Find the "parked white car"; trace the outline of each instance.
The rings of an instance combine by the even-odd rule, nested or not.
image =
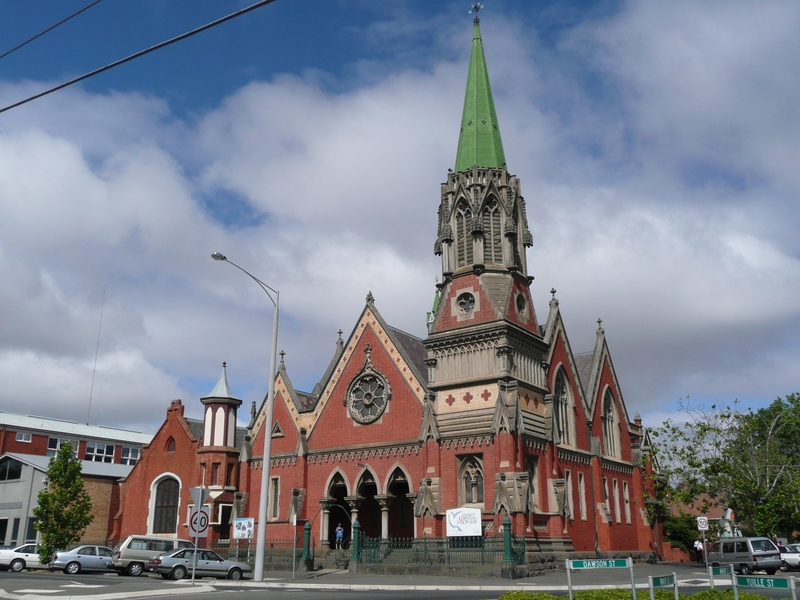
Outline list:
[[[13,549],[0,550],[0,568],[11,570],[13,572],[19,572],[25,569],[42,568],[49,568],[40,564],[39,555],[39,547],[35,544],[26,544]]]
[[[796,569],[800,568],[800,544],[790,544],[787,546],[780,546],[780,551],[782,563],[782,570]]]

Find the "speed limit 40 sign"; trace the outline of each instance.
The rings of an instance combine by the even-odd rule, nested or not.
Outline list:
[[[701,516],[697,517],[697,527],[699,531],[707,531],[709,528],[708,518],[704,516]]]
[[[190,537],[207,537],[210,519],[210,507],[206,506],[202,506],[198,509],[197,507],[193,507],[190,513],[189,526]]]

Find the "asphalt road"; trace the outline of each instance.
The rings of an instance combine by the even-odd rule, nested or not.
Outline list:
[[[250,581],[238,582],[200,579],[193,588],[187,580],[175,582],[152,576],[122,577],[115,574],[82,574],[73,576],[45,571],[14,573],[0,571],[0,599],[31,600],[38,598],[66,598],[106,600],[171,597],[206,599],[226,598],[248,600],[265,598],[315,600],[414,600],[419,598],[432,599],[494,600],[510,589],[525,589],[567,595],[565,572],[517,580],[463,578],[457,577],[356,575],[345,572],[334,572],[311,574],[298,572],[298,579],[293,581],[289,573],[268,573],[263,584]],[[696,565],[635,565],[634,572],[638,590],[645,589],[648,575],[658,576],[675,572],[679,578],[681,593],[691,594],[708,589],[708,581],[702,568]],[[615,587],[630,589],[630,572],[626,569],[607,569],[573,573],[573,585],[578,588]],[[771,598],[791,598],[789,590],[760,589],[747,589]],[[730,577],[717,579],[717,587],[730,588]],[[784,576],[800,575],[800,573],[789,573]]]

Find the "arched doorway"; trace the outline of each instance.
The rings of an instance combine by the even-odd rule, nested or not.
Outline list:
[[[378,489],[373,474],[367,470],[362,476],[357,489],[357,496],[363,499],[359,506],[358,513],[358,517],[362,532],[367,536],[373,538],[380,538],[381,534],[381,510],[378,501],[374,498],[378,493]]]
[[[387,489],[391,501],[389,505],[389,536],[396,538],[414,538],[414,525],[413,504],[408,496],[410,489],[406,475],[401,469],[397,468],[392,474]]]
[[[328,490],[328,533],[327,538],[331,549],[335,549],[336,537],[335,533],[337,525],[341,524],[344,530],[344,539],[349,541],[352,535],[349,516],[350,512],[349,506],[345,499],[347,495],[347,489],[346,484],[342,475],[337,473],[332,480]]]

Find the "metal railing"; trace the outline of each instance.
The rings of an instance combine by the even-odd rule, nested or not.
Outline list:
[[[449,538],[391,538],[386,539],[372,538],[362,535],[361,560],[367,564],[405,565],[411,564],[468,565],[472,564],[489,565],[499,565],[503,563],[504,551],[504,540],[502,535],[487,537]],[[512,536],[512,554],[515,564],[522,565],[526,564],[525,539]]]

